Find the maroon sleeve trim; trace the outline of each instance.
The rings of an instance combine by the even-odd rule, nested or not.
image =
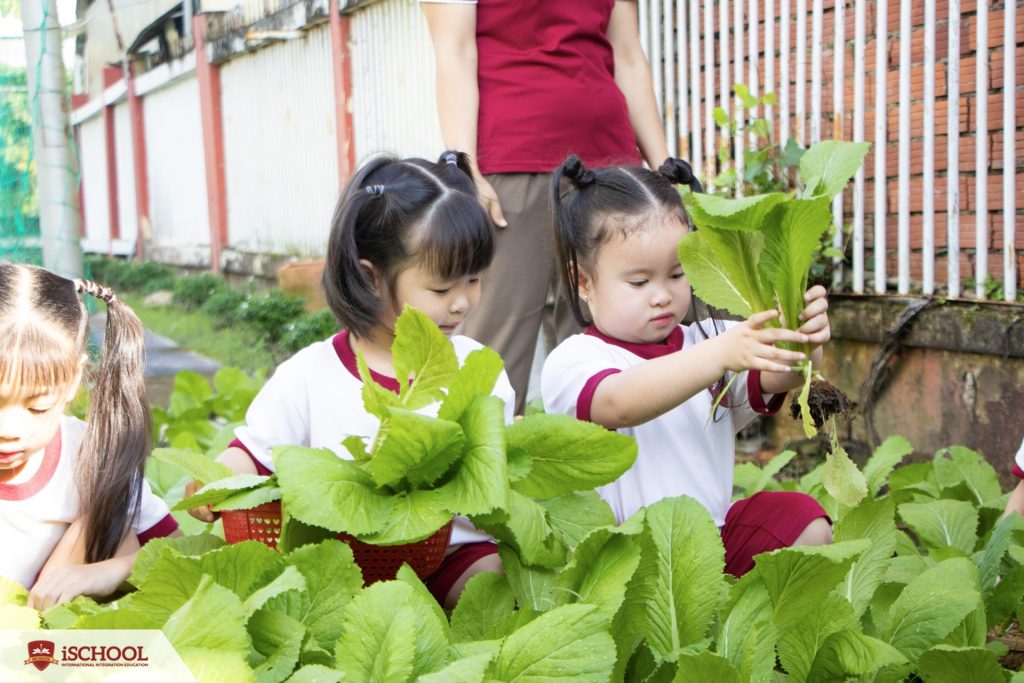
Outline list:
[[[1015,476],[1021,479],[1024,479],[1024,470],[1022,470],[1018,464],[1014,464],[1012,468],[1011,473]]]
[[[619,369],[611,368],[601,371],[590,377],[584,385],[580,393],[577,401],[576,414],[577,419],[589,422],[591,421],[591,409],[593,397],[597,387],[602,380],[611,375],[621,372]]]
[[[235,438],[227,446],[243,450],[249,457],[251,459],[257,470],[258,475],[268,476],[274,473],[254,456],[250,450],[239,439]]]
[[[136,535],[141,545],[144,545],[155,538],[159,538],[168,536],[179,528],[179,524],[169,512],[164,518],[148,529]]]
[[[764,397],[761,385],[761,372],[758,370],[752,370],[748,372],[747,385],[749,404],[756,413],[763,415],[773,415],[779,411],[783,405],[787,394],[786,392],[773,395],[770,401],[766,403]]]

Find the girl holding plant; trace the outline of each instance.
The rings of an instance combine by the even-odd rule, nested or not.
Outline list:
[[[155,536],[178,535],[177,525],[163,501],[154,496],[144,478],[144,464],[149,452],[151,421],[143,377],[145,361],[142,326],[130,308],[118,300],[110,289],[83,280],[71,280],[37,267],[0,262],[0,432],[0,543],[7,550],[0,555],[0,575],[30,588],[29,604],[39,610],[81,595],[102,596],[111,594],[129,577],[139,546]],[[75,396],[85,368],[88,313],[82,299],[85,294],[103,300],[108,310],[102,359],[86,422],[63,414]]]
[[[236,438],[217,460],[238,473],[270,474],[274,467],[270,452],[275,446],[292,445],[328,448],[344,459],[353,457],[341,443],[352,436],[370,440],[378,430],[380,420],[366,410],[357,353],[365,362],[375,383],[398,394],[401,383],[413,378],[396,378],[392,352],[396,319],[406,305],[427,315],[451,340],[460,362],[482,345],[455,332],[474,310],[480,299],[480,274],[493,259],[494,241],[492,222],[478,201],[466,158],[462,153],[446,152],[436,164],[422,159],[377,158],[365,164],[350,181],[339,202],[332,223],[323,282],[327,303],[345,330],[330,339],[310,345],[281,365],[255,398],[247,413],[245,426],[236,429]],[[448,553],[440,567],[426,583],[440,603],[452,608],[469,578],[480,571],[501,571],[495,543],[464,519],[456,516]],[[511,422],[515,403],[514,391],[503,371],[492,393],[504,401],[506,422]],[[210,522],[214,513],[206,506],[190,511],[196,518]],[[437,403],[418,411],[436,416]],[[189,496],[200,487],[194,481],[186,491]]]
[[[558,346],[543,365],[542,391],[546,412],[570,414],[635,437],[640,451],[633,467],[615,482],[598,489],[620,522],[642,508],[666,497],[688,495],[703,503],[721,530],[726,550],[726,570],[738,576],[752,569],[755,554],[795,544],[831,543],[830,519],[814,498],[795,492],[763,492],[731,505],[735,433],[759,414],[773,414],[781,407],[785,393],[804,383],[800,375],[791,371],[792,364],[805,358],[804,352],[778,347],[779,342],[810,346],[812,361],[817,362],[830,335],[825,289],[817,285],[806,292],[799,330],[767,326],[780,315],[776,310],[757,312],[741,323],[719,322],[692,299],[691,289],[676,253],[690,226],[674,183],[701,189],[688,164],[671,158],[656,173],[639,167],[586,168],[578,157],[570,157],[555,172],[551,187],[556,219],[555,232],[562,278],[577,320],[587,328]],[[682,323],[693,303],[697,304],[693,324]]]

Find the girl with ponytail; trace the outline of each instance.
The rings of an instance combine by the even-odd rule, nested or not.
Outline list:
[[[687,495],[703,503],[721,530],[726,551],[726,570],[738,576],[753,568],[755,554],[794,544],[821,544],[831,542],[831,526],[825,511],[812,497],[792,492],[763,492],[731,505],[735,433],[759,414],[772,414],[781,407],[786,392],[802,384],[801,375],[790,372],[791,364],[804,356],[776,346],[779,342],[810,343],[817,363],[830,334],[825,289],[816,286],[807,292],[799,331],[765,327],[778,311],[757,312],[744,322],[718,322],[693,296],[677,255],[678,244],[690,228],[676,185],[703,191],[687,162],[670,158],[655,172],[638,167],[586,168],[578,157],[570,157],[556,170],[550,187],[555,210],[555,236],[561,277],[575,315],[585,330],[561,343],[548,358],[542,371],[542,393],[546,412],[570,414],[635,437],[640,450],[634,466],[617,481],[598,490],[621,522],[643,507],[670,496]],[[715,400],[726,386],[719,413],[709,420]],[[692,324],[683,322],[693,306]]]
[[[482,345],[456,332],[475,309],[480,297],[480,273],[490,264],[494,251],[493,225],[479,202],[465,154],[448,151],[436,163],[420,159],[375,158],[364,164],[348,183],[333,215],[323,281],[327,303],[344,330],[331,338],[311,345],[281,364],[250,405],[244,426],[236,429],[236,438],[218,460],[239,473],[269,474],[273,467],[271,448],[284,444],[327,448],[346,460],[352,458],[341,442],[348,436],[373,437],[380,422],[363,408],[363,387],[357,367],[357,351],[363,355],[377,384],[397,393],[399,389],[391,352],[397,316],[407,304],[428,316],[449,336],[460,362]],[[480,571],[500,571],[496,545],[465,518],[455,518],[448,555],[426,584],[440,603],[451,609],[469,578]],[[516,397],[503,371],[492,393],[504,401],[506,421],[511,422]],[[198,519],[211,522],[215,515],[208,506],[189,511]],[[438,403],[420,411],[436,416]],[[193,481],[186,490],[189,496],[201,486]]]
[[[0,575],[30,588],[30,604],[40,609],[81,595],[108,596],[129,576],[139,546],[154,537],[178,534],[177,525],[164,503],[154,496],[144,478],[144,464],[150,448],[151,420],[143,376],[145,361],[142,327],[134,313],[107,288],[88,281],[66,279],[39,267],[0,262],[0,529],[0,544],[8,550],[0,555]],[[86,422],[62,414],[76,394],[86,367],[87,314],[83,299],[87,295],[104,301],[108,311],[101,363],[93,385]]]

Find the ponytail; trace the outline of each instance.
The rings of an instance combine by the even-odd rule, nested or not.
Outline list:
[[[85,533],[86,562],[91,563],[111,558],[127,533],[139,511],[144,483],[144,467],[151,445],[152,421],[144,383],[145,353],[142,325],[130,307],[117,299],[111,289],[86,281],[76,281],[77,289],[103,300],[107,306],[107,318],[101,360],[91,397],[84,439],[79,454],[76,474]]]
[[[550,187],[554,218],[554,237],[559,275],[571,310],[578,324],[585,327],[589,322],[580,303],[579,284],[581,254],[589,254],[587,228],[585,217],[580,215],[578,203],[572,195],[584,191],[595,182],[595,174],[585,167],[581,159],[574,155],[566,159],[554,172]],[[562,193],[566,181],[573,187],[568,193]]]

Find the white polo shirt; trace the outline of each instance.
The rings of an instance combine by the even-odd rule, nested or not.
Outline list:
[[[632,468],[611,484],[597,489],[602,498],[608,502],[620,523],[642,508],[667,497],[687,495],[701,502],[709,511],[718,526],[723,526],[731,500],[735,449],[735,433],[759,414],[773,414],[781,407],[786,394],[767,397],[761,393],[759,371],[739,373],[719,407],[714,420],[709,419],[715,395],[711,390],[702,391],[677,407],[642,425],[616,430],[636,439],[638,446],[638,456]],[[567,339],[552,352],[544,364],[542,375],[542,394],[546,412],[572,415],[583,420],[590,420],[590,405],[597,386],[607,376],[705,340],[697,325],[678,326],[662,344],[631,344],[608,337],[592,327]],[[712,329],[710,321],[703,321],[704,329]],[[736,323],[719,323],[719,330]]]
[[[34,457],[15,478],[0,485],[0,546],[5,550],[0,555],[0,575],[30,588],[68,526],[80,516],[78,491],[75,481],[76,462],[85,432],[85,423],[73,417],[63,416],[58,434],[41,456]],[[165,503],[155,495],[144,480],[140,510],[131,527],[142,543],[154,537],[167,536],[178,527]]]
[[[341,332],[333,338],[310,345],[280,365],[252,402],[246,414],[246,425],[236,428],[234,445],[247,450],[262,472],[272,472],[271,448],[281,445],[296,445],[331,449],[341,458],[352,459],[341,443],[350,435],[372,440],[379,426],[379,419],[365,411],[362,399],[362,382],[359,376],[356,357],[350,345],[347,332]],[[478,531],[465,518],[457,517],[451,536],[451,545],[490,540],[489,536]],[[492,394],[504,401],[506,423],[511,424],[514,414],[515,394],[506,374],[502,370]],[[461,365],[467,354],[483,346],[468,337],[458,335],[450,338]],[[399,384],[392,378],[372,372],[375,381],[396,392]],[[416,411],[426,415],[436,416],[441,404],[436,403]]]

